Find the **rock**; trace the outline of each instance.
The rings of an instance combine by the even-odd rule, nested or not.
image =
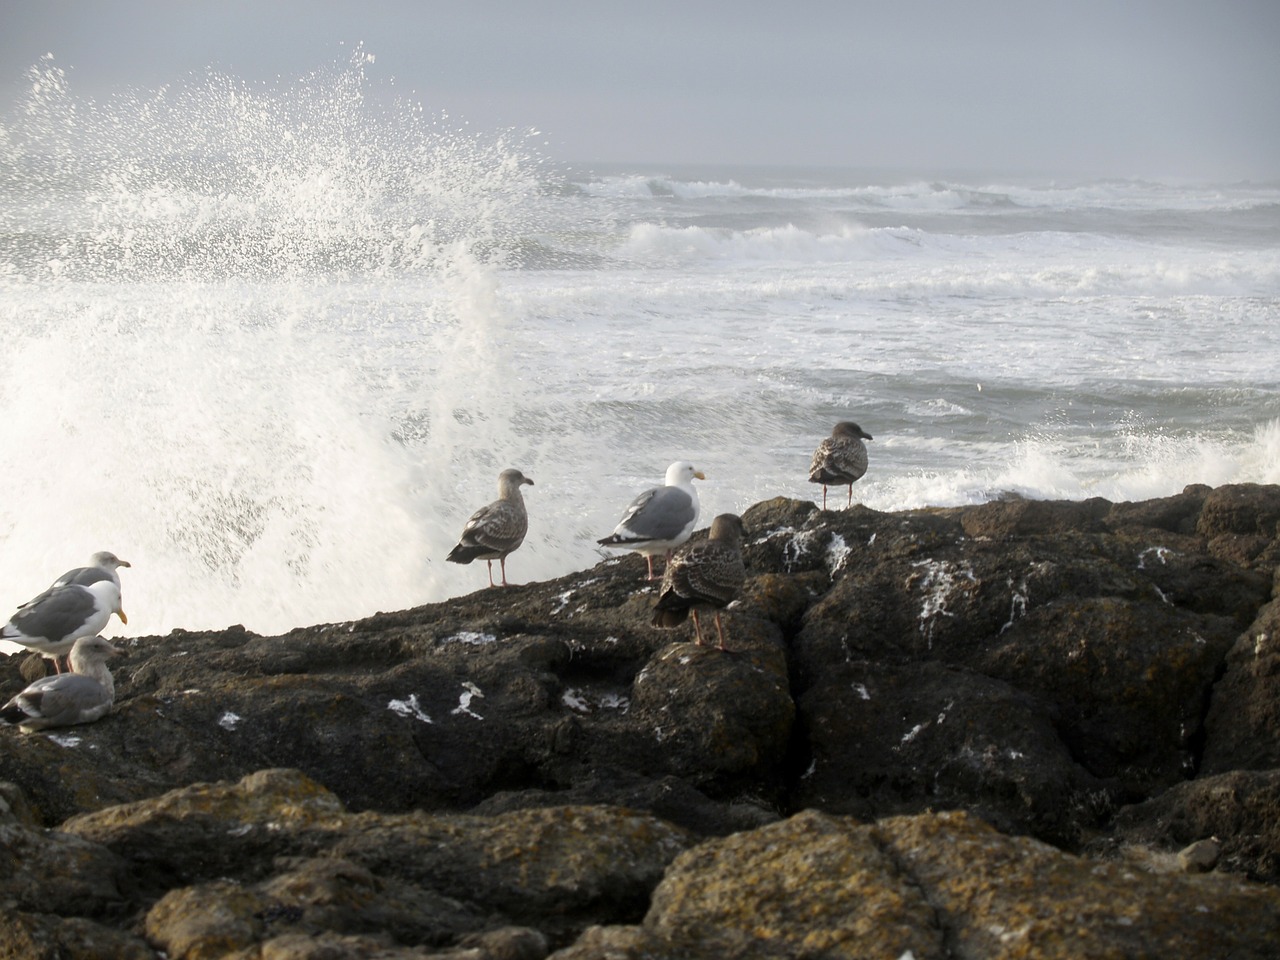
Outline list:
[[[793,794],[794,805],[871,818],[898,813],[957,808],[972,810],[1007,832],[1028,833],[1071,846],[1112,812],[1114,788],[1093,776],[1073,758],[1056,725],[1056,714],[1045,700],[1022,692],[1004,682],[968,670],[935,663],[891,665],[863,661],[839,665],[806,692],[799,703],[811,756]]]
[[[0,955],[7,960],[47,960],[51,958],[67,958],[71,960],[97,960],[104,957],[113,960],[158,960],[158,955],[140,938],[130,933],[79,917],[62,917],[46,913],[31,913],[7,908],[0,911]]]
[[[698,787],[718,780],[726,782],[746,777],[756,781],[765,780],[782,765],[789,742],[795,710],[789,688],[785,657],[780,643],[770,637],[757,641],[739,627],[734,632],[734,652],[727,654],[712,647],[680,642],[658,652],[635,679],[630,713],[636,723],[652,733],[653,769],[660,774],[675,775]]]
[[[972,507],[885,513],[864,507],[820,512],[811,502],[777,498],[746,510],[748,583],[728,610],[733,653],[702,648],[649,624],[656,596],[639,557],[613,558],[566,577],[264,638],[242,628],[131,639],[115,667],[118,703],[108,718],[52,735],[0,730],[0,849],[10,854],[0,884],[12,941],[40,957],[100,940],[122,957],[162,948],[168,956],[303,957],[449,956],[457,960],[558,951],[565,957],[785,956],[811,949],[837,957],[863,948],[831,925],[842,909],[871,929],[870,913],[893,920],[867,934],[867,949],[930,955],[1118,955],[1257,955],[1248,922],[1222,929],[1212,945],[1189,889],[1232,924],[1244,899],[1280,883],[1277,610],[1280,486],[1234,485],[1131,504],[1038,502],[1013,497]],[[1222,845],[1216,866],[1205,876],[1186,875],[1178,854],[1209,837]],[[24,686],[23,657],[0,658],[0,697]],[[841,901],[842,870],[855,870],[857,902]],[[1204,844],[1182,858],[1203,866],[1212,854]],[[1070,928],[1068,910],[1103,920]],[[1272,901],[1258,893],[1257,917],[1271,918]],[[755,893],[734,903],[732,881]]]
[[[1280,600],[1274,600],[1261,608],[1253,623],[1238,638],[1225,658],[1226,672],[1214,687],[1205,724],[1206,734],[1203,755],[1203,771],[1211,775],[1237,770],[1261,770],[1280,768],[1280,714]]]
[[[1271,570],[1280,562],[1280,547],[1277,543],[1277,525],[1280,521],[1280,489],[1275,485],[1250,484],[1229,485],[1217,488],[1207,493],[1197,524],[1197,533],[1206,539],[1208,552],[1243,566]]]
[[[1206,838],[1190,845],[1177,853],[1181,868],[1188,873],[1203,873],[1211,870],[1217,865],[1222,851],[1221,845],[1216,838]]]
[[[591,806],[530,809],[492,816],[348,813],[334,796],[296,771],[273,770],[254,774],[237,783],[196,784],[154,799],[74,817],[63,826],[73,839],[106,858],[127,860],[135,874],[131,886],[141,904],[156,901],[146,915],[147,936],[172,956],[202,956],[205,942],[226,953],[290,933],[325,931],[345,935],[385,935],[400,943],[444,945],[467,933],[484,932],[497,917],[562,938],[595,920],[639,918],[668,863],[694,841],[688,834],[653,817],[621,808]]]
[[[1145,501],[1117,503],[1113,504],[1105,519],[1107,526],[1113,529],[1135,528],[1140,529],[1158,529],[1187,536],[1194,535],[1197,522],[1205,500],[1211,488],[1203,485],[1189,485],[1178,495]]]
[[[174,889],[165,895],[148,913],[146,919],[146,934],[149,941],[157,945],[166,955],[177,960],[217,960],[261,940],[265,928],[264,901],[230,881],[220,881],[205,885]]]
[[[917,883],[939,915],[951,956],[1073,958],[1136,956],[1264,958],[1274,954],[1274,931],[1280,928],[1280,890],[1236,882],[1215,883],[1134,872],[1123,864],[1102,864],[1070,856],[1032,839],[1003,837],[965,814],[945,814],[934,817],[895,818],[876,827],[898,862]]]
[[[551,955],[557,960],[607,956],[619,958],[840,957],[914,957],[918,960],[955,956],[1065,958],[1160,955],[1261,958],[1273,956],[1275,927],[1280,921],[1280,891],[1238,883],[1206,884],[1188,879],[1133,873],[1128,868],[1078,859],[1031,839],[1005,837],[973,817],[960,813],[891,818],[874,825],[810,811],[753,832],[705,843],[679,856],[655,892],[651,908],[639,927],[587,931],[577,945]]]
[[[0,872],[0,902],[26,911],[47,912],[67,916],[99,917],[117,911],[124,902],[127,885],[127,863],[102,847],[77,837],[59,833],[46,834],[17,824],[1,824],[0,829],[0,850],[4,853],[5,865]]]
[[[218,957],[259,946],[264,955],[283,952],[291,937],[335,936],[376,943],[383,948],[404,944],[444,946],[485,925],[487,918],[455,900],[391,878],[384,879],[349,861],[330,858],[277,860],[274,875],[258,884],[246,885],[224,880],[171,890],[150,909],[145,920],[147,938],[173,957]]]
[[[870,829],[854,821],[805,812],[779,824],[701,845],[678,858],[656,891],[643,927],[668,947],[664,955],[689,957],[799,955],[900,957],[910,950],[918,959],[943,955],[943,933],[923,892],[895,867],[892,853],[884,849]]]
[[[1093,498],[1082,502],[1029,500],[1025,499],[999,500],[963,510],[961,514],[961,522],[966,535],[975,538],[990,538],[995,539],[1072,532],[1102,530],[1103,521],[1113,506],[1101,498]]]
[[[1240,873],[1269,883],[1280,883],[1280,769],[1264,771],[1235,771],[1184,782],[1158,796],[1120,809],[1115,817],[1114,840],[1172,853],[1208,837],[1216,838],[1221,850],[1217,869]]]

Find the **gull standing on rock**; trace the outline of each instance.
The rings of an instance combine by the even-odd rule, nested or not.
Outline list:
[[[26,732],[33,732],[50,727],[75,725],[95,721],[109,712],[114,700],[114,684],[106,659],[120,651],[102,637],[96,635],[79,638],[71,649],[69,658],[72,671],[34,681],[0,708],[0,719],[19,726]]]
[[[746,531],[740,517],[733,514],[721,514],[714,518],[707,540],[689,545],[675,554],[666,567],[652,623],[656,626],[667,628],[678,626],[692,613],[697,644],[704,645],[698,618],[698,609],[714,609],[720,651],[727,650],[719,611],[736,598],[747,576],[741,550]]]
[[[610,536],[596,541],[602,545],[630,549],[645,556],[648,564],[648,580],[654,580],[653,555],[662,553],[669,559],[673,550],[687,541],[693,532],[700,510],[698,495],[692,483],[693,479],[705,480],[705,475],[688,462],[679,461],[671,464],[666,471],[665,486],[652,488],[638,495],[629,505],[624,516]]]
[[[873,440],[871,436],[863,431],[858,424],[848,421],[843,421],[836,424],[830,437],[822,441],[813,455],[809,475],[809,482],[823,484],[823,509],[826,509],[827,486],[847,485],[849,489],[847,506],[851,506],[852,484],[865,474],[868,464],[868,455],[863,440]]]
[[[520,546],[527,532],[528,516],[520,487],[525,484],[533,485],[534,481],[517,469],[510,468],[500,472],[498,480],[500,498],[476,511],[468,520],[459,540],[446,559],[452,562],[467,564],[476,559],[485,559],[488,564],[490,587],[496,586],[492,577],[492,559],[500,560],[502,586],[509,586],[505,574],[505,558]]]
[[[73,582],[50,588],[24,605],[0,630],[0,639],[10,640],[53,660],[53,668],[61,674],[58,658],[69,651],[81,637],[91,637],[103,628],[114,612],[125,623],[129,623],[120,607],[120,590],[111,579],[102,579],[85,586]]]

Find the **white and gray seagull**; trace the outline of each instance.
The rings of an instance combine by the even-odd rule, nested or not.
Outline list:
[[[638,495],[628,506],[622,519],[610,535],[597,541],[601,545],[629,549],[644,555],[648,565],[648,580],[655,579],[653,557],[662,553],[669,560],[673,550],[688,541],[695,527],[700,511],[698,495],[692,481],[696,479],[705,480],[705,475],[686,460],[671,463],[666,472],[664,486],[651,488]]]
[[[25,732],[92,722],[110,712],[114,699],[114,681],[105,661],[120,651],[103,638],[97,635],[82,637],[75,642],[69,656],[72,671],[34,681],[0,708],[0,720],[20,726]]]
[[[14,642],[55,661],[55,671],[62,672],[57,659],[71,650],[78,639],[98,634],[114,613],[127,623],[121,607],[119,586],[112,579],[103,578],[86,585],[71,583],[53,586],[36,598],[23,605],[0,629],[0,638]]]

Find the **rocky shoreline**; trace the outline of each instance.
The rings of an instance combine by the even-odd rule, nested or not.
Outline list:
[[[1280,486],[1232,485],[1137,503],[1001,500],[974,507],[886,513],[775,499],[745,512],[747,586],[725,616],[732,653],[692,645],[690,632],[650,627],[654,590],[639,556],[615,558],[566,577],[267,638],[237,628],[133,639],[116,661],[117,707],[99,723],[39,735],[0,729],[1,957],[471,958],[976,957],[1275,957],[1280,917]],[[35,657],[0,660],[0,697],[12,696],[41,665]]]

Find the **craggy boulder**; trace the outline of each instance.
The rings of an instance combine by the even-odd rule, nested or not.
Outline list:
[[[1206,774],[1217,774],[1239,769],[1258,770],[1280,768],[1280,612],[1280,600],[1274,600],[1260,610],[1256,619],[1236,641],[1227,655],[1225,675],[1215,685],[1206,722],[1203,769]]]
[[[929,809],[967,808],[1008,832],[1027,833],[1071,846],[1111,808],[1110,789],[1074,761],[1054,722],[1056,711],[1042,698],[1021,691],[1003,681],[939,663],[883,664],[860,661],[837,666],[804,694],[799,703],[811,759],[798,779],[793,799],[797,805],[868,818]]]
[[[1280,884],[1280,768],[1263,771],[1236,771],[1187,781],[1147,801],[1125,807],[1117,814],[1113,834],[1106,842],[1120,846],[1137,845],[1171,855],[1204,840],[1214,840],[1219,850],[1213,866],[1274,884]]]
[[[691,960],[758,957],[901,958],[940,960],[951,957],[1087,960],[1119,957],[1166,956],[1269,960],[1275,956],[1275,931],[1280,928],[1280,891],[1212,877],[1160,876],[1067,855],[1035,840],[1005,836],[963,812],[890,818],[873,825],[808,811],[776,825],[705,843],[677,858],[656,891],[649,912],[640,926],[589,929],[577,943],[551,956],[556,960]]]

